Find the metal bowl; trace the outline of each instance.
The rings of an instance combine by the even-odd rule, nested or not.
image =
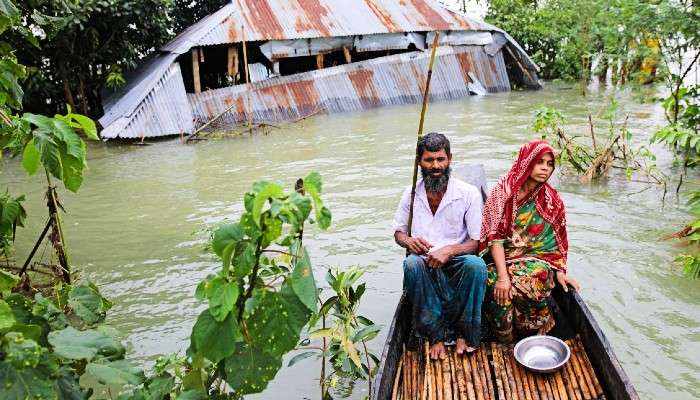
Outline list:
[[[551,336],[531,336],[521,340],[514,346],[514,354],[517,361],[522,365],[532,371],[540,373],[545,373],[554,372],[565,364],[570,359],[570,350],[568,345],[558,338]]]

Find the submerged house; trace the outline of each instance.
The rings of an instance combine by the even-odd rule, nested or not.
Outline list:
[[[505,32],[496,27],[449,10],[431,0],[234,0],[218,11],[204,18],[161,47],[127,78],[128,86],[104,99],[104,116],[100,118],[102,139],[151,137],[191,133],[202,124],[214,118],[222,125],[233,127],[249,120],[258,123],[298,119],[319,112],[336,112],[360,110],[385,105],[421,102],[426,76],[430,49],[436,31],[439,42],[430,90],[431,100],[455,99],[473,94],[509,91],[512,86],[539,88],[536,65],[519,45]]]

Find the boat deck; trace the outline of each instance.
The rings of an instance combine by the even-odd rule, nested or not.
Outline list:
[[[421,352],[405,351],[400,360],[392,391],[392,399],[451,400],[581,400],[605,399],[601,385],[586,353],[580,338],[576,337],[565,341],[571,349],[571,357],[564,367],[554,373],[546,374],[533,373],[518,364],[514,357],[513,346],[494,343],[483,343],[478,351],[468,355],[458,355],[452,346],[448,346],[448,357],[443,360],[426,360],[427,347]]]

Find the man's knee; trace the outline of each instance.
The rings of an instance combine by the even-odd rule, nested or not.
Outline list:
[[[486,278],[487,270],[486,265],[483,258],[473,255],[463,255],[458,257],[458,261],[462,264],[462,268],[464,268],[467,272],[475,277],[475,278],[485,280]]]
[[[413,254],[408,256],[404,260],[403,265],[404,273],[414,275],[417,273],[425,266],[425,261],[419,256]]]

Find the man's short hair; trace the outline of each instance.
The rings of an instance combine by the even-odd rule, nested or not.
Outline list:
[[[446,136],[440,133],[435,132],[431,132],[423,136],[420,140],[419,140],[416,153],[418,158],[420,159],[425,151],[436,152],[444,149],[447,155],[451,155],[450,148],[450,143]]]

